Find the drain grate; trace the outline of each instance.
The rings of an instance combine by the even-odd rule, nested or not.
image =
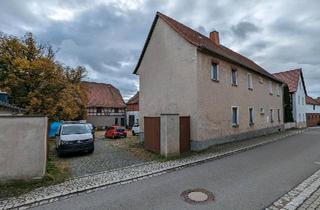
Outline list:
[[[206,204],[210,202],[214,201],[214,197],[213,193],[210,192],[202,188],[198,188],[196,189],[190,189],[185,191],[181,193],[181,197],[183,198],[185,202],[192,204]]]

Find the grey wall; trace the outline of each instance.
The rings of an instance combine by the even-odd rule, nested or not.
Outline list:
[[[125,120],[125,115],[123,114],[124,115],[110,116],[95,116],[89,115],[87,118],[87,122],[92,123],[97,127],[100,128],[107,126],[111,126],[115,125],[115,118],[118,118],[118,125],[121,125],[121,118],[124,118]]]
[[[48,121],[47,117],[14,116],[0,116],[0,180],[25,179],[34,179],[43,177],[46,169],[47,143],[46,145]]]

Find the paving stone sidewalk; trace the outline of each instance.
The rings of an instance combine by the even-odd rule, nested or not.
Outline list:
[[[304,210],[319,209],[320,203],[320,170],[318,170],[318,171],[304,181],[296,187],[284,195],[276,201],[269,207],[266,208],[266,210],[296,210],[296,209],[300,210]]]
[[[319,189],[313,193],[308,199],[304,201],[302,205],[297,209],[300,210],[309,210],[320,209],[320,189]]]
[[[233,144],[219,149],[218,151],[210,150],[206,153],[203,153],[185,158],[163,162],[155,162],[155,161],[122,168],[89,175],[87,176],[79,177],[71,179],[63,183],[47,187],[40,188],[33,191],[17,197],[13,197],[5,200],[0,200],[0,209],[23,208],[23,209],[40,205],[77,195],[83,193],[88,193],[108,187],[120,184],[124,184],[154,176],[163,174],[173,170],[178,170],[182,168],[194,165],[208,161],[224,157],[235,153],[244,151],[276,141],[294,135],[304,132],[306,130],[293,130],[276,134],[270,136],[257,138],[240,143]]]

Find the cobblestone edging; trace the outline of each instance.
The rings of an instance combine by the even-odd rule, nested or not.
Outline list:
[[[178,170],[182,168],[190,166],[231,155],[240,152],[252,149],[256,147],[271,143],[289,136],[295,135],[303,132],[306,130],[298,130],[294,131],[290,131],[282,133],[272,138],[266,140],[262,142],[251,145],[216,153],[209,153],[196,155],[182,159],[168,161],[166,162],[157,162],[153,161],[148,163],[136,165],[90,175],[71,179],[59,184],[47,187],[40,188],[20,196],[0,201],[0,210],[11,209],[24,209],[44,204],[49,203],[83,193],[88,193],[106,188],[114,185],[125,184],[151,177],[160,175],[172,170]]]
[[[320,170],[318,170],[318,171],[304,181],[296,187],[284,195],[270,206],[265,209],[268,210],[277,210],[281,209],[288,210],[293,210],[297,209],[302,205],[304,205],[304,203],[320,186]],[[301,208],[304,209],[309,209],[307,208]],[[314,209],[316,208],[311,208]]]

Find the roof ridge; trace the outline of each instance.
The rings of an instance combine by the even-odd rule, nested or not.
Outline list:
[[[280,71],[272,74],[278,74],[290,72],[297,71],[302,71],[302,68],[296,68],[298,69],[293,69],[284,71]]]

